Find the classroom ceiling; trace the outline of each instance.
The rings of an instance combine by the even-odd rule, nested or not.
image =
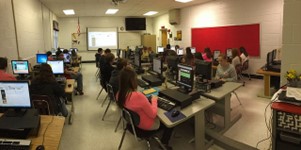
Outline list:
[[[192,2],[186,3],[175,2],[174,0],[114,0],[115,1],[121,1],[117,5],[112,3],[113,0],[43,0],[39,0],[55,14],[59,17],[65,17],[98,16],[129,16],[127,17],[143,16],[143,14],[149,11],[156,11],[159,13],[150,17],[155,17],[167,13],[169,9],[182,8],[199,4],[214,0],[193,0]],[[105,11],[110,8],[119,9],[119,11],[114,15],[105,15]],[[74,9],[76,15],[67,16],[62,12],[66,9]]]

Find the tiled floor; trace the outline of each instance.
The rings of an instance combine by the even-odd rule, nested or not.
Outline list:
[[[94,63],[84,63],[81,71],[84,77],[84,88],[85,96],[74,96],[75,110],[75,115],[72,125],[65,125],[60,145],[60,150],[116,150],[118,147],[122,133],[121,125],[116,133],[114,131],[119,115],[115,104],[110,107],[104,121],[100,120],[104,111],[107,103],[101,108],[102,99],[106,96],[104,92],[100,96],[99,100],[95,100],[100,89],[99,81],[97,81],[95,76],[96,68]],[[232,116],[238,113],[242,113],[242,118],[227,131],[224,135],[240,142],[256,147],[256,144],[261,140],[267,137],[268,131],[265,122],[265,109],[269,103],[269,99],[260,98],[256,95],[263,90],[263,80],[253,79],[251,81],[247,80],[246,85],[237,90],[237,93],[243,105],[240,106],[235,96],[232,96],[231,104],[232,110]],[[176,127],[170,143],[173,147],[174,150],[194,150],[194,144],[188,141],[193,138],[193,123],[191,120]],[[143,150],[147,149],[146,143],[144,141],[140,142],[135,141],[134,137],[129,133],[127,133],[122,148],[124,150]],[[258,149],[264,150],[269,148],[270,140],[269,140],[259,144]],[[223,149],[218,146],[212,145],[209,150],[218,150]],[[268,106],[267,111],[266,120],[268,121],[270,117],[270,109]],[[218,116],[214,116],[214,120],[218,123],[220,119]],[[156,144],[153,149],[158,149]]]

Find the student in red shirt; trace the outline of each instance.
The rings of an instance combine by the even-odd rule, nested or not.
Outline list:
[[[16,80],[16,78],[12,75],[8,73],[6,73],[7,65],[7,58],[1,57],[0,57],[0,80]]]
[[[145,130],[158,130],[160,126],[164,128],[164,132],[161,141],[163,144],[168,145],[168,143],[172,133],[173,128],[168,128],[166,127],[162,124],[160,125],[160,121],[157,117],[158,106],[157,105],[157,98],[156,96],[152,96],[151,103],[150,103],[145,95],[137,90],[137,76],[135,72],[132,68],[128,67],[126,67],[120,72],[119,87],[119,91],[117,94],[117,102],[119,106],[119,107],[124,108],[124,107],[138,114],[140,118],[140,122],[138,126],[138,128]],[[171,147],[165,146],[169,149],[171,149]]]

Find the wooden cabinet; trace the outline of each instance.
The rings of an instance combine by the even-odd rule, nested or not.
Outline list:
[[[156,52],[156,35],[142,35],[141,41],[143,46],[150,47],[151,47],[154,52]]]

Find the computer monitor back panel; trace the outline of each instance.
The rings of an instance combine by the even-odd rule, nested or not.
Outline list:
[[[195,75],[204,81],[211,80],[212,76],[212,66],[211,62],[201,61],[196,61],[195,64]]]
[[[64,74],[64,61],[62,60],[53,60],[51,61],[47,61],[47,65],[48,63],[51,67],[53,72],[53,74],[58,74],[56,75],[63,74]]]
[[[48,58],[47,54],[36,54],[36,62],[39,64],[46,63]]]
[[[0,102],[0,108],[31,108],[31,102],[29,89],[29,85],[27,81],[0,81],[0,89],[1,93]]]
[[[162,75],[162,70],[163,64],[160,58],[154,58],[153,61],[153,71],[159,74],[160,75]]]
[[[26,60],[12,60],[11,63],[13,74],[24,75],[30,74],[29,73],[29,62]]]

